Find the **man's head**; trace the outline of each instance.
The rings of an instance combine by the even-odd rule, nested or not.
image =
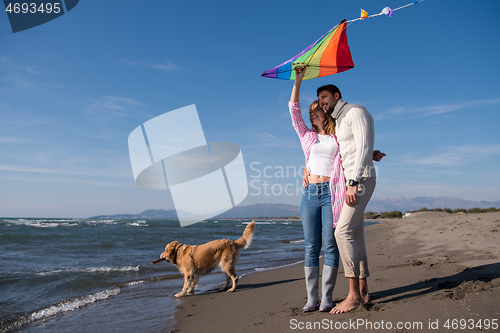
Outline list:
[[[334,108],[338,101],[342,96],[340,91],[338,87],[332,84],[322,86],[317,89],[317,94],[318,100],[320,105],[326,113],[330,114],[333,112]]]

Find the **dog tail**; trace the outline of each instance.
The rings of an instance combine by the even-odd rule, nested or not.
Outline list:
[[[255,221],[253,221],[247,225],[245,229],[242,237],[235,241],[235,243],[238,247],[239,248],[247,248],[250,244],[254,234],[255,225]]]

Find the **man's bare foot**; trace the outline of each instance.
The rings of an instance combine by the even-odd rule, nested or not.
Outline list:
[[[365,278],[360,278],[359,281],[359,291],[361,298],[363,304],[371,301],[371,298],[368,289],[367,283],[367,279]]]
[[[333,314],[337,314],[349,312],[358,308],[363,302],[364,301],[360,298],[352,297],[348,296],[344,301],[338,304],[332,309],[330,313]]]

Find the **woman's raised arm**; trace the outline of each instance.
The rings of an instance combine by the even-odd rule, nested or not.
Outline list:
[[[299,96],[301,83],[304,76],[305,75],[306,67],[295,67],[295,79],[290,100],[290,102],[294,103],[299,101]]]

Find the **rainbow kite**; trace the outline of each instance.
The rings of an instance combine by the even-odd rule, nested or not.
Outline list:
[[[329,75],[349,70],[354,66],[347,40],[346,31],[347,25],[357,21],[382,15],[386,15],[392,17],[394,12],[401,9],[418,3],[425,0],[413,0],[413,2],[395,9],[394,10],[389,7],[385,7],[380,13],[372,15],[368,15],[368,11],[361,9],[361,17],[348,21],[344,20],[307,48],[292,58],[282,64],[264,72],[261,76],[286,80],[295,80],[295,67],[308,67],[304,79],[310,79]]]
[[[265,77],[282,79],[287,80],[295,80],[295,75],[294,68],[298,66],[308,66],[304,79],[310,79],[329,75],[345,71],[354,67],[349,47],[347,43],[346,28],[346,22],[345,18],[342,22],[333,28],[318,40],[303,51],[294,57],[284,63],[265,72],[261,76]]]

